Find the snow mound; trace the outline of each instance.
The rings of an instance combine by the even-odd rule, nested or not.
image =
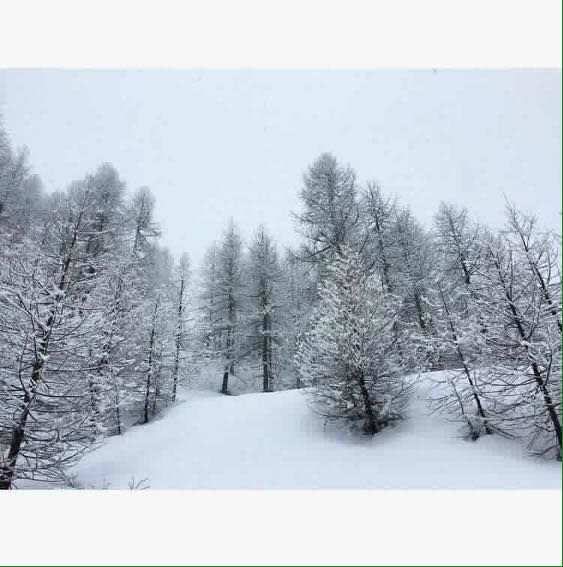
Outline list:
[[[366,488],[389,489],[449,489],[454,488],[537,489],[559,489],[561,485],[561,464],[530,456],[521,444],[494,436],[482,438],[476,442],[462,439],[457,425],[449,422],[441,415],[430,413],[427,407],[427,383],[422,379],[411,398],[409,418],[397,426],[384,431],[371,438],[354,436],[326,424],[307,407],[304,392],[296,390],[273,393],[232,396],[189,391],[184,393],[184,399],[154,422],[133,428],[120,437],[109,438],[100,448],[87,455],[74,470],[78,480],[84,487],[120,489],[129,487],[133,479],[152,488],[173,489],[275,489]]]

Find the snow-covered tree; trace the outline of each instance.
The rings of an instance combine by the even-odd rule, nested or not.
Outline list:
[[[316,276],[311,273],[310,264],[302,262],[293,249],[287,248],[282,263],[282,275],[281,290],[283,309],[285,315],[282,322],[283,326],[282,334],[283,338],[279,355],[281,371],[278,382],[281,380],[284,388],[298,388],[302,387],[300,375],[297,369],[295,356],[297,351],[298,337],[305,331],[314,306],[317,300],[317,289]]]
[[[395,269],[398,273],[398,291],[403,299],[403,313],[407,314],[409,320],[416,322],[424,334],[431,336],[431,316],[430,307],[426,300],[427,290],[433,267],[431,244],[429,237],[414,217],[409,209],[403,209],[398,213],[394,229],[394,236],[396,243]]]
[[[242,243],[236,224],[231,219],[219,245],[210,247],[203,270],[202,289],[200,297],[200,334],[203,338],[205,355],[208,359],[220,361],[222,372],[221,393],[229,394],[229,377],[234,374],[236,365],[245,354],[242,348],[242,311],[243,307],[242,286]]]
[[[482,258],[481,240],[483,231],[480,226],[469,218],[468,211],[464,208],[459,208],[451,204],[441,203],[435,218],[435,228],[436,248],[442,255],[443,271],[453,277],[450,278],[470,286],[472,277],[479,268]]]
[[[257,230],[249,251],[246,274],[247,313],[245,317],[247,332],[246,347],[253,358],[257,357],[261,366],[262,384],[262,391],[267,392],[274,390],[274,370],[276,366],[275,361],[282,339],[280,334],[282,329],[282,307],[281,286],[282,275],[275,244],[262,225]]]
[[[506,210],[507,227],[504,233],[517,262],[525,266],[528,277],[532,278],[539,289],[546,306],[546,311],[542,313],[542,318],[549,320],[549,324],[556,325],[560,332],[562,328],[561,317],[561,284],[560,261],[561,239],[551,232],[540,232],[537,228],[537,221],[535,217],[518,210],[513,204],[507,203]]]
[[[393,243],[391,261],[393,280],[393,293],[401,299],[400,317],[395,324],[397,335],[408,333],[414,343],[403,345],[405,359],[410,358],[410,366],[412,370],[427,368],[437,369],[443,366],[439,351],[435,348],[432,307],[429,291],[436,267],[430,235],[426,232],[408,208],[398,210],[391,230]]]
[[[314,410],[329,419],[344,420],[353,428],[373,435],[389,424],[403,417],[408,389],[403,378],[405,373],[404,363],[396,344],[398,339],[393,329],[399,307],[390,295],[384,293],[377,276],[365,274],[357,254],[344,247],[327,270],[327,277],[320,283],[319,300],[309,328],[301,338],[297,355],[298,367],[303,383],[308,386],[311,404]]]
[[[485,246],[486,262],[481,271],[482,284],[479,290],[478,302],[482,313],[488,314],[483,353],[487,368],[482,379],[489,396],[494,402],[492,412],[500,428],[506,432],[527,439],[532,450],[543,453],[553,453],[561,458],[561,348],[560,319],[557,313],[561,286],[557,256],[547,240],[537,247],[531,262],[526,259],[531,256],[526,247],[532,240],[513,239],[513,227],[510,223],[508,236],[491,238]],[[535,270],[538,269],[546,289],[552,292],[547,295]],[[509,209],[509,223],[513,221]]]
[[[174,364],[176,348],[177,316],[177,299],[173,276],[174,272],[173,259],[167,250],[153,245],[151,249],[150,270],[145,270],[145,276],[150,286],[144,293],[140,320],[137,376],[143,397],[141,422],[145,423],[156,414],[158,409],[169,404],[174,390]]]
[[[469,300],[467,287],[448,280],[442,281],[439,276],[434,283],[434,298],[433,311],[434,315],[433,338],[436,344],[436,350],[449,360],[448,368],[444,372],[447,384],[438,383],[438,393],[433,395],[432,400],[433,404],[467,426],[469,436],[474,440],[478,439],[483,432],[491,435],[493,431],[487,406],[487,394],[481,389],[482,365],[482,345],[484,338],[482,331],[482,320],[474,302]]]
[[[93,228],[88,214],[93,196],[91,189],[75,187],[66,197],[55,198],[54,207],[39,243],[27,239],[13,250],[3,249],[0,276],[2,280],[0,301],[2,305],[0,329],[2,345],[9,345],[9,360],[3,364],[0,386],[2,393],[0,397],[3,438],[7,448],[0,464],[0,486],[8,489],[16,478],[60,479],[64,468],[86,448],[96,434],[91,428],[93,410],[87,380],[92,349],[99,343],[99,309],[83,294],[86,284],[93,285],[86,268],[92,264],[93,257],[85,253]]]
[[[34,224],[42,224],[45,218],[41,218],[44,211],[45,200],[39,176],[32,174],[28,157],[28,152],[26,147],[16,152],[12,147],[0,119],[0,227],[3,231],[3,239],[8,240],[19,240],[32,229]]]
[[[173,386],[171,400],[172,402],[176,401],[177,390],[181,374],[181,365],[183,366],[186,361],[187,341],[187,305],[188,289],[190,274],[190,266],[188,254],[183,254],[180,259],[177,269],[176,284],[178,289],[176,302],[177,308],[174,354],[173,375]]]
[[[207,250],[205,254],[200,272],[200,279],[198,301],[198,313],[196,337],[199,343],[199,356],[208,359],[213,357],[218,347],[219,339],[220,313],[218,308],[219,296],[219,280],[218,247],[214,242]]]
[[[445,366],[446,384],[437,384],[437,390],[432,399],[434,405],[467,426],[469,436],[476,441],[483,432],[489,434],[494,430],[488,415],[488,399],[481,386],[483,367],[482,350],[487,321],[476,301],[476,294],[479,284],[478,272],[483,261],[482,246],[486,231],[470,219],[466,209],[460,209],[450,204],[442,203],[435,217],[433,236],[435,271],[434,279],[429,286],[428,291],[432,305],[434,346]]]
[[[393,260],[395,256],[395,236],[393,229],[397,213],[396,201],[392,197],[384,195],[380,187],[372,180],[367,185],[361,196],[360,203],[363,236],[361,238],[362,243],[361,250],[364,265],[367,271],[376,271],[379,275],[383,286],[386,291],[392,293],[396,285],[396,272]]]
[[[356,240],[360,214],[357,202],[356,173],[352,168],[341,166],[332,154],[324,153],[311,165],[304,177],[304,185],[300,195],[303,205],[303,212],[296,216],[299,231],[305,239],[300,255],[302,260],[317,266],[321,273],[325,263],[329,262],[347,246],[352,248]]]
[[[134,195],[130,206],[129,217],[132,228],[133,235],[133,241],[132,248],[135,255],[139,258],[143,258],[150,247],[151,240],[160,235],[159,227],[154,219],[155,198],[147,187],[141,187]]]

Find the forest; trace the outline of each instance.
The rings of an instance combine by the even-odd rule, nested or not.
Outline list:
[[[489,434],[512,439],[543,459],[561,459],[561,239],[507,197],[504,227],[487,227],[457,203],[441,203],[431,226],[424,226],[407,204],[374,181],[360,179],[356,171],[328,152],[316,157],[289,191],[300,191],[301,209],[292,213],[301,244],[293,248],[274,241],[265,219],[245,243],[234,218],[209,246],[202,266],[192,266],[187,254],[176,258],[162,245],[153,194],[148,187],[129,188],[111,163],[104,163],[60,192],[47,189],[33,170],[27,149],[15,149],[0,125],[0,489],[17,488],[22,481],[37,481],[57,487],[70,486],[68,470],[106,439],[151,421],[176,401],[180,390],[207,388],[226,395],[302,389],[311,411],[359,436],[371,436],[408,418],[408,402],[419,374],[437,371],[446,377],[427,398],[429,407],[459,424],[465,438],[477,442]]]

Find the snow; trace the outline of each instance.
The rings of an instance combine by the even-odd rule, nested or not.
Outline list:
[[[324,426],[323,420],[311,412],[302,391],[296,390],[264,394],[248,394],[235,396],[189,391],[183,393],[183,399],[152,423],[132,428],[122,436],[109,438],[100,448],[87,455],[74,469],[78,480],[87,488],[128,488],[133,478],[153,488],[169,489],[180,488],[207,489],[299,488],[306,489],[326,488],[433,489],[468,488],[525,489],[561,489],[561,464],[527,454],[525,447],[515,441],[492,436],[473,442],[461,438],[458,424],[449,422],[443,415],[430,412],[427,407],[429,380],[424,374],[418,382],[411,400],[409,416],[405,421],[370,438],[350,434],[332,425]]]

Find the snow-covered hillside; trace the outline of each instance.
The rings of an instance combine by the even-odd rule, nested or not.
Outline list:
[[[138,482],[145,479],[151,488],[462,488],[559,488],[561,484],[561,464],[529,456],[519,443],[495,437],[483,438],[476,442],[461,439],[456,425],[448,422],[440,415],[430,414],[426,406],[426,387],[423,381],[413,395],[408,420],[371,438],[354,436],[330,426],[325,428],[322,420],[310,411],[302,391],[226,396],[212,393],[186,392],[183,400],[153,423],[132,428],[124,436],[109,438],[103,446],[85,457],[76,468],[77,480],[86,487],[127,488],[133,478]]]

